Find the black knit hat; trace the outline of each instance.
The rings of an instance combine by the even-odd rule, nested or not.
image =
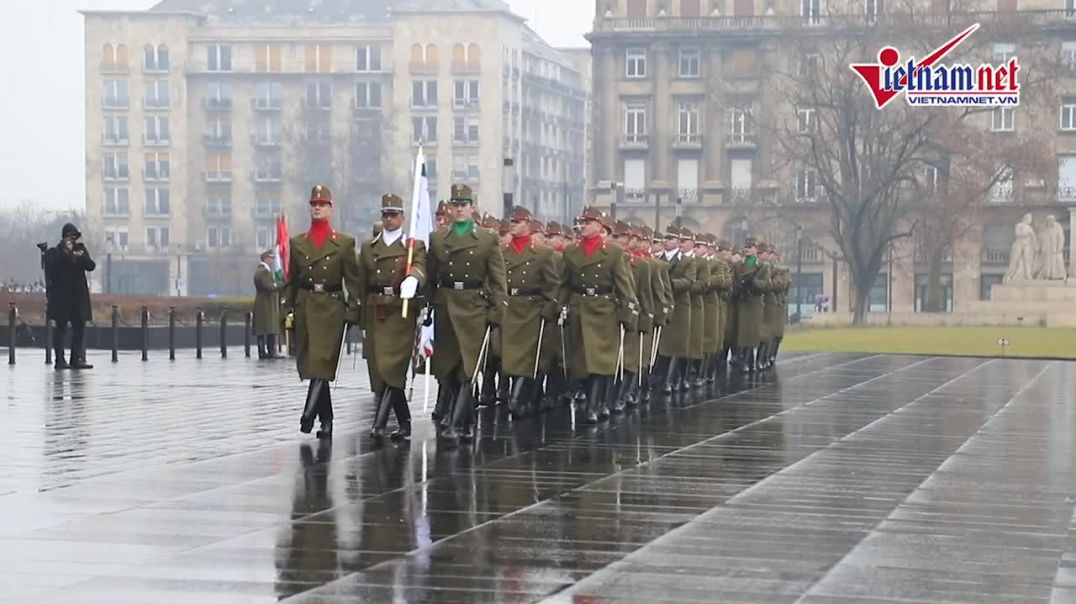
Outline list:
[[[81,233],[75,225],[71,223],[66,223],[62,228],[62,238],[66,238],[71,235],[73,235],[77,238],[81,237]]]

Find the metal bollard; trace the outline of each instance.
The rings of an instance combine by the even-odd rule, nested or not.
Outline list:
[[[9,348],[9,365],[14,365],[16,362],[16,356],[15,352],[16,344],[16,330],[17,308],[15,302],[9,302],[9,340],[8,344]]]
[[[142,361],[148,361],[148,326],[149,314],[147,306],[142,306],[141,311],[141,343]]]
[[[202,359],[202,328],[204,317],[204,313],[200,307],[196,309],[196,331],[195,335],[196,343],[196,359]]]
[[[118,340],[119,318],[119,311],[117,305],[112,305],[111,320],[111,329],[112,338],[111,347],[111,361],[114,363],[118,362]]]
[[[175,361],[175,338],[176,316],[176,310],[174,306],[169,308],[169,355],[170,361]]]
[[[220,321],[220,343],[221,359],[227,359],[227,324],[228,312],[226,309],[222,311]]]
[[[251,355],[251,325],[254,321],[254,313],[248,310],[243,315],[243,355],[250,359]]]

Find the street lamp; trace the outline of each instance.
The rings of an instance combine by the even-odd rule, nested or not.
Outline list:
[[[795,315],[797,324],[801,320],[802,314],[802,270],[803,248],[803,230],[801,225],[796,225],[796,232],[797,256],[795,297],[796,303],[796,313]]]
[[[115,243],[115,234],[111,232],[106,232],[106,282],[105,286],[106,294],[112,295],[112,254]]]
[[[617,219],[617,210],[618,192],[620,183],[613,181],[610,184],[610,217],[614,223]]]

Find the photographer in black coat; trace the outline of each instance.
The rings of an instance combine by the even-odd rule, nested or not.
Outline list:
[[[88,285],[85,273],[94,270],[96,266],[84,245],[78,241],[81,234],[75,225],[68,223],[62,227],[62,239],[56,247],[47,250],[44,256],[48,308],[47,318],[56,322],[52,345],[55,353],[55,369],[89,369],[93,366],[86,363],[84,343],[85,323],[93,319]],[[65,361],[64,344],[68,323],[72,331],[71,363]]]

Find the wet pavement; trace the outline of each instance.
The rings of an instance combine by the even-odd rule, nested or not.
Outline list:
[[[785,354],[775,375],[729,383],[689,397],[661,400],[594,428],[575,423],[566,409],[514,423],[486,410],[474,448],[438,448],[429,420],[418,421],[412,443],[376,445],[365,434],[374,413],[363,366],[348,359],[336,391],[336,439],[326,446],[296,431],[304,389],[289,362],[263,363],[243,358],[140,362],[135,354],[110,364],[105,353],[90,373],[55,372],[27,354],[0,378],[5,429],[0,457],[0,602],[200,603],[295,602],[724,602],[828,604],[870,602],[1076,602],[1076,362],[802,353]],[[421,376],[411,410],[424,419]]]

